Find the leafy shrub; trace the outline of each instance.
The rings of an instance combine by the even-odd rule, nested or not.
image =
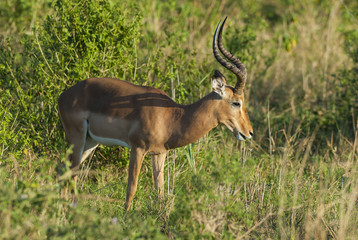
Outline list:
[[[1,89],[15,93],[16,104],[12,104],[11,114],[18,114],[19,125],[26,138],[17,138],[20,143],[19,147],[32,149],[36,152],[45,150],[49,151],[63,149],[63,138],[56,105],[58,97],[63,90],[77,82],[89,77],[120,77],[125,79],[134,73],[135,47],[139,39],[140,16],[133,6],[128,6],[103,0],[97,1],[80,1],[58,0],[52,5],[56,14],[47,16],[41,25],[36,27],[33,35],[24,35],[22,43],[24,48],[21,61],[15,61],[15,56],[11,48],[4,44],[0,66]],[[26,140],[31,138],[31,142]]]

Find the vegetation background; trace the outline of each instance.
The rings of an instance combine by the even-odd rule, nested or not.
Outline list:
[[[1,0],[0,8],[0,239],[116,239],[120,238],[249,239],[358,239],[358,2],[354,0],[263,0],[253,1],[235,0],[209,1],[165,0],[91,0]],[[233,75],[221,67],[212,57],[211,40],[217,23],[227,15],[228,19],[224,34],[224,45],[243,61],[248,69],[248,82],[246,90],[246,103],[254,129],[254,140],[239,143],[225,127],[218,127],[198,142],[170,152],[166,166],[166,200],[158,203],[152,182],[150,159],[146,159],[141,171],[139,187],[131,210],[125,214],[123,210],[125,195],[129,151],[124,148],[100,147],[84,165],[78,188],[77,203],[59,195],[61,184],[58,180],[56,167],[64,161],[71,149],[66,144],[57,109],[57,99],[62,91],[79,81],[89,77],[115,77],[139,84],[156,87],[166,91],[178,103],[189,104],[210,92],[210,77],[215,69],[221,69],[233,85],[235,81]]]

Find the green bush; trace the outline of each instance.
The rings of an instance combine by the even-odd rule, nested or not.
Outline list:
[[[12,115],[18,115],[18,121],[25,138],[18,138],[20,148],[29,148],[36,152],[63,150],[63,136],[57,110],[57,99],[61,92],[70,86],[89,77],[118,77],[125,79],[133,75],[136,58],[135,49],[139,38],[140,16],[134,7],[120,4],[113,4],[108,1],[77,1],[59,0],[54,2],[53,7],[56,14],[47,16],[41,25],[36,27],[32,35],[24,35],[22,42],[24,48],[21,61],[16,61],[13,50],[7,45],[2,45],[1,67],[0,71],[1,87],[4,92],[17,93],[14,97],[15,101],[9,109]]]

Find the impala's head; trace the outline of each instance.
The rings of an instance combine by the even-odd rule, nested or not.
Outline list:
[[[253,129],[250,122],[248,114],[245,108],[244,97],[244,90],[247,74],[246,69],[243,63],[224,48],[222,42],[222,32],[226,19],[226,17],[222,24],[219,23],[216,29],[213,40],[213,52],[215,57],[219,63],[236,75],[237,79],[235,87],[228,86],[225,77],[220,72],[216,70],[212,79],[212,87],[215,92],[220,95],[221,100],[220,105],[220,120],[228,129],[234,133],[238,140],[243,140],[250,139],[253,134]],[[225,58],[220,55],[219,50],[222,54]],[[229,61],[225,60],[226,57]]]

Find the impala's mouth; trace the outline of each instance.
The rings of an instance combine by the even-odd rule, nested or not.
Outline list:
[[[242,141],[246,141],[247,139],[251,139],[253,133],[250,130],[250,135],[248,136],[245,135],[239,131],[234,127],[232,127],[229,125],[227,125],[225,124],[229,130],[233,133],[238,140]]]
[[[236,138],[241,141],[244,141],[248,138],[246,136],[239,132],[236,134]]]
[[[234,133],[237,139],[241,141],[246,141],[247,139],[251,139],[251,138],[253,134],[250,130],[250,136],[247,136],[238,131],[234,131]]]

